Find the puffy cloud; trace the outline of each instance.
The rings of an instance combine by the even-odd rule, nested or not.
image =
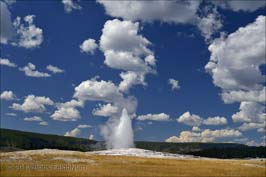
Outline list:
[[[179,1],[112,1],[98,0],[98,2],[102,4],[105,8],[106,13],[111,16],[116,17],[120,17],[124,19],[133,21],[140,20],[145,22],[160,21],[170,23],[192,23],[195,19],[197,10],[201,1],[185,1],[187,2]]]
[[[11,62],[9,59],[1,58],[0,59],[0,65],[4,65],[10,67],[17,67],[17,65],[16,64]]]
[[[75,86],[75,92],[73,96],[73,97],[78,99],[82,101],[90,100],[91,101],[102,101],[108,103],[112,103],[112,105],[118,108],[118,112],[120,113],[124,107],[125,107],[130,115],[130,116],[134,116],[136,109],[137,105],[137,101],[135,97],[130,96],[126,97],[120,92],[118,88],[113,82],[109,81],[103,81],[105,80],[98,81],[93,78],[93,79],[81,82],[76,88]],[[108,107],[110,108],[110,104]]]
[[[139,72],[148,72],[149,69],[145,63],[137,57],[133,55],[129,52],[116,52],[112,50],[109,50],[104,53],[105,55],[105,64],[111,67],[111,68],[118,69],[129,70]]]
[[[204,139],[211,140],[215,140],[217,138],[222,138],[237,137],[242,136],[242,133],[240,131],[231,129],[227,129],[215,130],[211,130],[208,129],[204,130],[201,134],[202,138],[203,136],[203,141]]]
[[[146,59],[144,59],[146,64],[152,66],[156,66],[156,58],[155,60],[154,55],[148,55],[148,56],[144,58]]]
[[[24,121],[35,121],[39,122],[43,121],[41,117],[37,116],[32,116],[34,117],[28,117],[24,118]]]
[[[36,70],[36,66],[34,64],[30,63],[27,64],[27,65],[22,68],[19,68],[19,70],[24,72],[26,76],[33,77],[50,77],[51,75],[47,73],[41,72]]]
[[[98,81],[94,79],[89,80],[85,81],[84,81],[79,85],[76,88],[75,86],[75,90],[74,97],[79,99],[82,100],[87,100],[98,101],[96,100],[105,101],[111,101],[115,99],[121,99],[123,96],[119,91],[116,85],[110,81],[103,81],[105,80]]]
[[[0,96],[0,99],[5,100],[12,100],[16,99],[16,95],[11,91],[3,91]]]
[[[180,116],[177,120],[178,122],[183,123],[190,126],[200,126],[203,120],[202,119],[200,116],[194,114],[190,114],[190,112],[186,112]]]
[[[1,1],[0,2],[0,32],[1,30],[0,37],[0,43],[5,44],[7,44],[10,39],[12,38],[14,31],[14,29],[12,25],[11,14],[8,8],[7,4]]]
[[[126,70],[137,71],[142,72],[146,72],[150,69],[143,60],[150,55],[152,55],[152,51],[146,47],[151,44],[146,38],[138,34],[139,23],[134,23],[130,21],[121,21],[117,19],[113,19],[115,20],[110,20],[106,22],[102,31],[103,32],[100,41],[100,45],[101,49],[104,53],[105,57],[105,64],[112,68]],[[142,54],[146,57],[141,58]]]
[[[72,107],[62,107],[60,108],[54,112],[51,116],[54,120],[65,121],[75,121],[80,118],[80,114],[78,110],[76,108]]]
[[[209,47],[211,54],[210,60],[205,67],[206,69],[212,76],[214,84],[222,89],[222,93],[221,96],[225,103],[229,103],[240,102],[239,112],[232,115],[233,122],[249,122],[240,126],[242,130],[244,130],[259,124],[265,122],[265,89],[266,91],[264,83],[266,78],[260,70],[260,66],[266,63],[265,58],[266,53],[265,48],[265,16],[258,16],[254,22],[249,24],[244,27],[241,27],[236,31],[228,35],[225,35],[213,41]],[[264,130],[258,127],[257,126],[259,132]]]
[[[63,73],[64,71],[64,70],[52,65],[48,65],[47,67],[46,65],[46,69],[50,71],[55,74],[58,73]]]
[[[239,128],[239,130],[244,131],[255,129],[257,129],[258,132],[265,132],[266,128],[265,129],[266,116],[265,109],[265,105],[261,104],[262,103],[250,102],[241,102],[240,107],[240,111],[232,115],[232,118],[234,122],[244,122]]]
[[[177,89],[176,90],[180,89],[179,82],[179,81],[172,78],[171,77],[168,81],[168,82],[171,86],[171,89],[173,90]]]
[[[264,122],[266,118],[265,110],[265,106],[262,104],[254,102],[241,102],[240,107],[240,111],[231,116],[234,122]]]
[[[146,85],[148,84],[145,82],[145,78],[144,74],[139,74],[135,72],[131,71],[127,71],[129,72],[122,72],[120,75],[120,76],[122,79],[122,80],[119,85],[119,90],[123,92],[127,92],[133,85],[139,85],[137,84]]]
[[[139,23],[134,23],[130,21],[121,21],[117,19],[113,19],[115,20],[110,20],[105,23],[100,40],[100,48],[103,52],[105,56],[105,59],[104,63],[111,68],[125,71],[120,74],[122,80],[119,87],[121,91],[126,92],[134,85],[141,84],[146,86],[145,79],[145,75],[148,73],[155,73],[154,67],[155,67],[156,60],[152,51],[147,46],[151,45],[150,41],[138,33],[139,31]]]
[[[81,53],[82,52],[89,54],[93,54],[95,50],[96,48],[97,50],[98,45],[97,45],[95,40],[93,39],[89,39],[85,40],[80,46]]]
[[[119,112],[119,108],[115,106],[111,105],[113,104],[107,103],[109,104],[101,105],[100,103],[99,108],[93,109],[92,114],[97,116],[110,117],[114,115],[117,115]]]
[[[198,127],[194,126],[192,127],[192,131],[197,132],[201,131],[202,130]]]
[[[236,91],[223,92],[221,95],[225,103],[243,102],[247,102],[245,101],[252,102],[258,102],[265,103],[266,101],[265,94],[266,96],[266,87],[264,87],[260,90],[256,90],[244,91],[240,90]]]
[[[172,143],[180,142],[179,139],[180,138],[176,136],[172,136],[168,138],[165,140],[165,142]]]
[[[175,136],[170,137],[164,141],[168,142],[201,142],[202,140],[201,135],[202,134],[193,132],[187,131],[183,131],[181,132],[179,137]]]
[[[62,4],[63,2],[65,12],[69,13],[73,11],[74,10],[81,10],[82,8],[80,5],[75,2],[73,1],[75,0],[62,0]]]
[[[256,129],[260,132],[261,130],[265,129],[266,124],[264,123],[266,122],[262,123],[254,123],[250,122],[252,123],[245,123],[239,127],[239,130],[244,131],[246,131]]]
[[[219,87],[225,92],[247,90],[245,91],[254,90],[261,90],[262,88],[261,84],[265,78],[261,73],[259,67],[260,65],[265,64],[265,24],[265,16],[259,16],[254,23],[249,24],[245,27],[239,28],[236,32],[232,33],[227,36],[223,36],[213,41],[209,46],[209,50],[211,53],[210,61],[208,63],[205,67],[208,72],[212,75],[214,84]]]
[[[85,124],[81,124],[76,127],[78,128],[82,128],[80,129],[85,128],[91,128],[93,126]]]
[[[217,140],[217,139],[226,138],[230,138],[243,136],[241,132],[237,130],[229,129],[213,130],[205,129],[204,131],[200,132],[198,132],[182,131],[178,137],[176,136],[169,137],[169,138],[164,141],[169,142],[213,142]]]
[[[215,117],[210,117],[204,120],[203,119],[203,124],[208,125],[223,125],[227,124],[227,119],[225,117],[221,117],[217,116]]]
[[[48,124],[48,122],[44,121],[43,120],[41,117],[37,116],[32,116],[34,117],[28,117],[24,118],[24,121],[37,122],[39,122],[39,125],[43,126],[47,126]]]
[[[217,116],[213,117],[208,117],[207,119],[203,119],[203,118],[197,115],[193,114],[190,113],[190,112],[186,112],[178,118],[177,121],[184,124],[198,128],[199,126],[203,124],[206,125],[223,125],[227,124],[227,119],[224,117]]]
[[[73,137],[77,137],[81,132],[82,131],[78,128],[74,128],[73,130],[69,131],[66,132],[64,136]]]
[[[48,122],[44,121],[43,121],[38,124],[42,126],[47,126],[48,124]]]
[[[50,117],[54,120],[63,121],[75,121],[81,117],[79,112],[76,107],[83,107],[84,105],[85,104],[81,101],[78,101],[73,99],[73,100],[63,103],[59,103],[56,105],[57,109]]]
[[[12,44],[17,46],[27,48],[27,49],[31,48],[35,48],[40,46],[43,41],[43,30],[35,25],[33,22],[35,17],[35,15],[27,15],[29,16],[25,16],[23,19],[25,23],[22,23],[21,17],[17,17],[13,23],[14,26],[16,30],[16,32],[18,36],[18,40],[17,42],[13,42]]]
[[[15,46],[23,47],[28,49],[29,48],[35,48],[40,46],[43,41],[43,30],[35,25],[33,22],[35,15],[30,15],[26,16],[22,19],[21,17],[16,17],[16,18],[12,24],[11,14],[8,8],[8,4],[9,5],[14,1],[10,1],[2,2],[1,0],[0,5],[0,32],[1,30],[0,39],[0,43],[4,44],[8,44],[9,43]]]
[[[170,120],[170,116],[164,113],[159,113],[161,114],[151,114],[141,115],[137,117],[137,120],[143,121],[145,120],[160,121],[168,121]]]
[[[245,11],[252,12],[258,9],[264,7],[264,9],[266,5],[265,1],[260,1],[248,0],[242,1],[244,0],[228,0],[226,1],[210,1],[213,3],[225,9],[230,9],[234,11]]]
[[[219,30],[222,26],[222,21],[220,16],[216,9],[212,9],[212,12],[209,12],[205,15],[201,17],[198,17],[197,27],[201,32],[202,36],[204,37],[206,42],[208,42],[212,39],[212,35]]]
[[[207,6],[204,14],[200,17],[198,13],[201,1],[161,1],[126,1],[122,2],[118,1],[112,1],[98,0],[105,8],[106,13],[111,16],[116,17],[120,17],[125,20],[149,22],[158,21],[166,23],[177,24],[189,24],[197,26],[201,32],[201,34],[205,37],[206,41],[210,39],[213,33],[217,32],[222,26],[222,22],[220,16],[214,7],[209,5]]]
[[[28,95],[25,99],[23,103],[23,104],[19,105],[21,104],[13,103],[11,107],[11,108],[15,110],[19,110],[25,112],[35,112],[40,113],[45,111],[46,110],[45,106],[48,105],[53,105],[54,103],[51,99],[47,97],[43,97],[31,95]]]
[[[75,137],[76,137],[81,134],[81,129],[90,128],[93,126],[85,124],[81,124],[77,126],[77,127],[70,131],[67,131],[64,136]],[[71,103],[69,102],[69,104],[73,104]]]

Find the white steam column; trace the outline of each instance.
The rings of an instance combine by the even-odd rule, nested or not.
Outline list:
[[[128,114],[126,109],[124,108],[121,115],[119,123],[116,129],[115,128],[114,136],[113,147],[114,149],[129,148],[134,147],[134,136],[133,132],[131,119]]]

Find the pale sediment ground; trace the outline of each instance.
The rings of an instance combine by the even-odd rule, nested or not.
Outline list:
[[[265,176],[265,159],[235,160],[237,159],[230,160],[203,158],[191,156],[157,152],[133,148],[128,149],[121,149],[100,151],[88,152],[83,152],[56,150],[46,149],[40,150],[22,151],[16,152],[0,153],[1,157],[1,170],[0,176],[19,176],[23,177],[38,176],[108,176],[121,176],[125,177],[130,176],[183,176],[191,177],[198,176],[224,176],[228,177],[241,176],[252,176],[256,177]]]

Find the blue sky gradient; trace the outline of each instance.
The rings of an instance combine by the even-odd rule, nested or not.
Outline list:
[[[98,80],[111,81],[118,86],[121,80],[119,75],[121,70],[111,68],[104,63],[105,57],[102,51],[98,48],[91,54],[81,53],[79,46],[88,38],[95,39],[98,46],[105,22],[117,18],[121,20],[131,20],[109,15],[103,3],[91,1],[73,1],[83,9],[74,9],[70,12],[64,11],[64,4],[60,1],[18,1],[10,5],[6,5],[11,14],[12,22],[18,16],[23,17],[30,15],[35,15],[34,24],[43,30],[43,41],[38,47],[30,48],[15,46],[10,43],[1,44],[1,59],[7,59],[16,64],[16,68],[1,65],[1,93],[10,90],[16,95],[16,99],[10,100],[1,99],[1,128],[6,128],[36,132],[62,135],[82,124],[91,125],[91,128],[85,128],[76,136],[87,138],[92,134],[96,140],[104,140],[99,127],[105,124],[108,118],[93,115],[92,110],[102,101],[86,101],[83,107],[78,108],[81,118],[74,121],[62,121],[54,120],[50,117],[57,108],[53,106],[46,106],[46,111],[40,113],[15,110],[10,107],[13,103],[23,104],[25,96],[31,95],[48,97],[55,103],[63,103],[72,99],[75,87],[84,81],[99,76]],[[205,70],[205,65],[209,62],[211,53],[208,49],[211,42],[206,41],[197,26],[190,23],[178,24],[156,20],[149,22],[138,20],[140,26],[139,33],[151,42],[150,48],[153,52],[156,59],[156,74],[146,74],[145,79],[147,85],[134,85],[126,95],[132,95],[139,101],[136,110],[136,116],[132,119],[135,132],[135,140],[156,141],[163,141],[172,136],[178,136],[183,131],[191,131],[192,126],[187,125],[176,120],[184,113],[188,111],[192,114],[198,115],[203,119],[218,116],[226,118],[228,124],[220,125],[200,125],[200,130],[211,129],[209,130],[231,129],[242,132],[241,136],[216,139],[213,141],[239,142],[235,139],[244,139],[240,143],[248,144],[250,142],[256,145],[262,142],[265,132],[257,132],[257,128],[245,131],[238,130],[241,123],[232,121],[232,115],[239,111],[239,102],[226,105],[220,95],[222,89],[214,84],[212,76]],[[265,5],[252,11],[244,10],[236,11],[231,9],[204,3],[199,9],[208,6],[216,8],[222,22],[222,27],[213,33],[211,41],[220,37],[221,33],[232,34],[240,28],[254,22],[259,15],[265,15]],[[47,72],[46,65],[56,66],[64,70],[64,73],[53,74],[49,77],[27,77],[19,68],[26,66],[29,62],[35,64],[38,71]],[[157,121],[153,120],[141,121],[136,118],[140,115],[166,113],[170,118],[166,121]],[[25,121],[24,117],[40,116],[49,125],[43,126],[34,121]],[[173,90],[168,82],[170,78],[178,80],[180,88]],[[6,114],[15,112],[16,116],[10,116]]]

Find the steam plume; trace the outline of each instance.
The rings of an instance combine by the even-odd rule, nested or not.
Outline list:
[[[134,145],[132,125],[131,119],[128,114],[126,109],[124,108],[121,115],[119,124],[118,125],[116,129],[115,128],[114,137],[113,148],[117,149],[118,148],[127,148],[134,147]]]
[[[134,147],[134,136],[133,132],[131,119],[126,109],[124,107],[120,118],[118,117],[111,117],[108,121],[106,125],[102,126],[101,132],[105,138],[106,142],[107,148],[116,149],[123,148],[127,148]]]

